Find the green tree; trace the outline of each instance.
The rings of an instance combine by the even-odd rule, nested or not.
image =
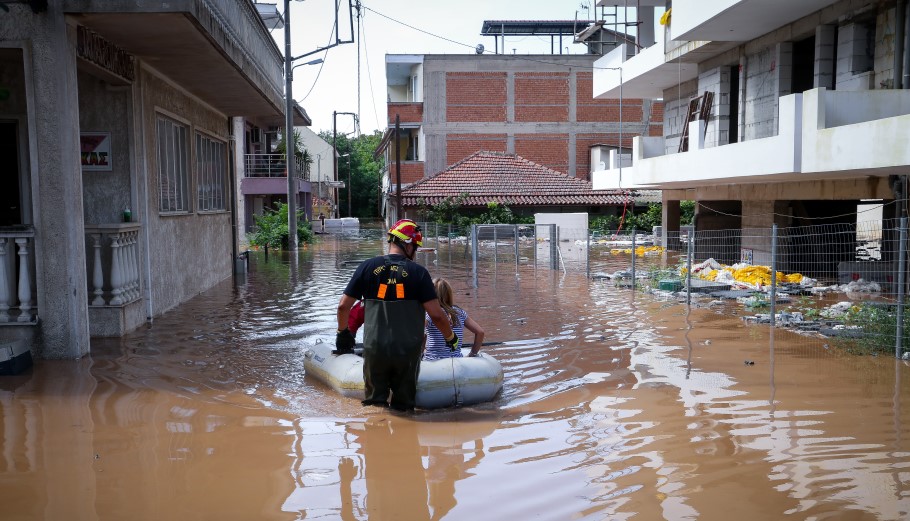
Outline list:
[[[303,170],[302,174],[305,179],[309,179],[311,166],[314,161],[312,156],[308,150],[304,146],[301,133],[295,129],[293,142],[294,144],[294,155],[301,166]],[[285,137],[283,134],[275,146],[274,154],[286,154],[286,142]]]
[[[337,166],[338,180],[345,183],[345,187],[339,190],[337,204],[341,216],[348,216],[348,202],[350,197],[351,216],[361,218],[373,218],[379,216],[380,192],[380,179],[381,163],[372,156],[382,137],[382,133],[378,130],[371,134],[353,137],[343,134],[334,135],[337,152],[339,156]],[[333,134],[328,131],[321,131],[319,136],[329,143],[333,143]],[[340,157],[349,153],[350,157]]]

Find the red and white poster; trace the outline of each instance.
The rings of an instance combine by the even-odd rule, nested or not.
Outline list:
[[[84,132],[80,134],[81,150],[81,163],[83,171],[112,171],[111,150],[111,132]]]

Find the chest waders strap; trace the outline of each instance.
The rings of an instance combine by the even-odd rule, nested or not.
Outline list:
[[[384,268],[380,277],[386,277],[386,282],[380,282],[377,292],[377,299],[381,300],[385,300],[389,285],[395,286],[395,291],[396,299],[401,300],[405,299],[405,292],[404,283],[398,281],[398,274],[404,270],[405,263],[401,261],[393,261],[388,255],[384,257],[385,261]]]

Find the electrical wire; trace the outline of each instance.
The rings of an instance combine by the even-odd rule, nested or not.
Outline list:
[[[878,210],[899,202],[898,199],[890,202],[878,204],[872,203],[868,203],[874,205],[870,208],[865,210],[838,215],[815,217],[806,217],[800,216],[799,219],[804,220],[821,220],[846,217],[855,216],[864,213]],[[741,218],[746,217],[757,217],[768,216],[785,217],[789,218],[794,216],[787,214],[782,214],[774,212],[751,214],[747,215],[727,213],[710,207],[699,201],[699,206],[708,210],[718,215]]]
[[[305,101],[308,97],[313,91],[315,87],[318,82],[320,76],[326,63],[326,59],[328,54],[328,48],[324,52],[322,57],[323,61],[321,62],[315,78],[306,94],[301,98],[300,102]],[[330,45],[334,36],[335,36],[337,28],[337,24],[333,24],[330,33],[327,45]]]

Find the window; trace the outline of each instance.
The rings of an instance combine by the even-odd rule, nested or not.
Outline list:
[[[188,132],[187,127],[173,120],[160,116],[157,120],[159,211],[165,213],[189,211],[188,190],[188,163],[187,144]]]
[[[198,211],[213,211],[226,210],[226,187],[227,183],[226,152],[225,142],[217,141],[202,134],[197,133],[195,142],[196,146],[196,167]]]

